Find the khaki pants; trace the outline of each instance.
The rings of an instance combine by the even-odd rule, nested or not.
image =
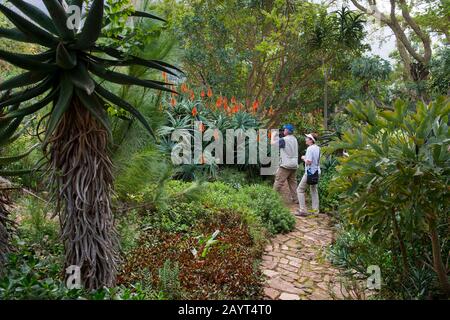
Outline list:
[[[295,201],[297,199],[297,195],[296,191],[297,187],[297,181],[296,179],[297,169],[288,169],[280,167],[277,171],[276,173],[274,185],[274,190],[278,192],[280,192],[286,181],[287,181],[290,193],[291,200]]]
[[[299,202],[300,211],[305,212],[307,211],[305,197],[305,192],[308,186],[307,181],[307,177],[306,173],[305,173],[297,189],[298,200]],[[314,211],[319,212],[319,202],[318,185],[312,185],[310,186],[310,190],[312,201],[312,208]]]

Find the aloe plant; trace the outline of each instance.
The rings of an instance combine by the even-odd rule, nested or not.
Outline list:
[[[105,108],[106,104],[111,104],[131,114],[151,133],[151,129],[146,120],[138,110],[106,88],[103,83],[108,82],[123,85],[134,85],[157,90],[170,91],[168,83],[135,77],[109,69],[138,65],[175,75],[179,69],[161,61],[149,60],[126,54],[114,47],[101,45],[102,30],[109,22],[104,18],[104,0],[93,0],[86,12],[81,30],[71,30],[67,25],[68,16],[62,3],[57,0],[42,0],[49,14],[31,4],[21,0],[8,0],[21,14],[0,3],[0,11],[15,25],[15,29],[0,29],[0,36],[17,41],[35,43],[47,49],[43,53],[32,55],[0,51],[0,58],[25,70],[23,74],[0,83],[0,90],[25,89],[11,95],[0,107],[6,107],[33,100],[30,105],[10,111],[0,117],[0,123],[10,126],[22,121],[23,117],[35,113],[51,104],[51,109],[46,116],[45,132],[43,137],[43,149],[49,163],[52,181],[57,190],[58,208],[65,251],[65,266],[78,265],[81,269],[81,279],[85,289],[95,289],[106,286],[111,286],[115,284],[118,255],[118,243],[113,218],[110,196],[113,179],[108,144],[111,138],[108,115]],[[145,12],[135,11],[133,15],[143,18],[161,19]],[[83,0],[71,0],[67,4],[83,7]]]

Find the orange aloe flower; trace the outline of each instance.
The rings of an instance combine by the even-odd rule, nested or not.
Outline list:
[[[269,111],[269,115],[272,116],[274,115],[274,111],[272,106],[270,106]]]
[[[219,96],[216,102],[216,107],[219,108],[222,106],[223,101],[221,96]]]
[[[269,129],[267,136],[268,134],[268,138],[271,139],[272,135],[271,131]]]
[[[181,90],[183,93],[187,93],[188,91],[188,89],[186,83],[183,83],[181,86]]]
[[[204,90],[202,90],[200,95],[201,95],[202,98],[205,98],[205,94]]]
[[[213,95],[213,93],[211,88],[209,87],[208,88],[207,95],[210,99]]]
[[[256,112],[257,111],[259,107],[259,103],[258,100],[255,100],[253,103],[252,110],[253,108],[253,112]]]
[[[195,106],[192,110],[192,116],[195,117],[198,113],[197,109]]]
[[[234,104],[236,104],[236,98],[233,96],[231,99],[231,103]]]
[[[205,127],[203,123],[200,123],[199,127],[199,131],[202,132],[206,131],[205,130]]]
[[[168,76],[167,78],[167,73],[166,72],[162,72],[162,76],[164,80],[164,82],[167,82]]]
[[[195,100],[195,95],[193,91],[191,89],[190,96],[190,100],[193,101]]]
[[[170,103],[172,107],[175,107],[177,103],[176,99],[173,97],[172,96],[171,101]]]

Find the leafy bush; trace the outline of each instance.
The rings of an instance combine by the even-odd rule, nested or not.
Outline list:
[[[162,292],[165,298],[171,300],[182,299],[183,295],[179,278],[179,274],[180,270],[177,262],[173,263],[169,260],[165,260],[164,264],[159,270],[158,275],[159,273],[159,280],[160,292]]]
[[[392,259],[399,262],[404,277],[412,273],[411,264],[422,266],[430,264],[428,257],[432,256],[432,264],[440,283],[442,296],[449,296],[450,288],[444,256],[448,253],[448,210],[450,199],[448,191],[450,162],[449,143],[450,131],[448,125],[448,118],[450,107],[448,99],[440,98],[428,105],[419,102],[414,111],[408,110],[408,105],[400,100],[395,103],[392,111],[380,111],[372,104],[352,103],[347,108],[352,118],[360,123],[360,127],[346,132],[341,140],[334,144],[332,148],[348,150],[349,156],[340,159],[337,177],[333,183],[335,191],[341,193],[341,202],[340,211],[347,224],[370,237],[371,241],[378,246],[391,248]]]
[[[185,232],[195,225],[199,220],[204,219],[212,213],[207,209],[195,202],[175,202],[166,207],[157,211],[150,217],[147,223],[151,228],[155,228],[169,232]]]
[[[271,187],[262,185],[254,185],[242,188],[239,192],[249,195],[250,200],[247,204],[249,208],[253,208],[254,211],[262,220],[267,229],[273,234],[280,233],[286,233],[293,230],[295,223],[295,219],[290,210],[286,208],[279,194],[274,191]]]
[[[430,293],[436,290],[437,284],[436,276],[432,270],[424,264],[410,264],[410,269],[407,275],[402,275],[402,271],[398,263],[397,258],[393,253],[393,248],[385,245],[383,246],[373,242],[368,235],[360,232],[350,226],[341,226],[335,243],[330,247],[329,254],[329,258],[333,264],[345,270],[345,273],[356,278],[366,277],[368,267],[373,265],[380,266],[382,280],[381,289],[377,296],[386,299],[426,299],[431,298]],[[413,254],[414,248],[410,245],[407,251]]]
[[[12,212],[16,219],[20,221],[20,232],[27,238],[29,243],[46,243],[50,244],[57,243],[59,239],[59,227],[57,219],[50,219],[52,214],[52,207],[41,199],[30,195],[26,195],[21,197],[16,201],[14,209]]]
[[[327,157],[323,159],[321,165],[321,174],[318,187],[320,203],[320,212],[333,212],[337,209],[339,202],[339,195],[331,190],[330,183],[334,177],[336,172],[337,159],[332,156]]]

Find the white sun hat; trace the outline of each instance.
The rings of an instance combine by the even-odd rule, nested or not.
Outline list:
[[[311,139],[312,141],[316,142],[316,140],[312,134],[305,134],[306,137]]]

